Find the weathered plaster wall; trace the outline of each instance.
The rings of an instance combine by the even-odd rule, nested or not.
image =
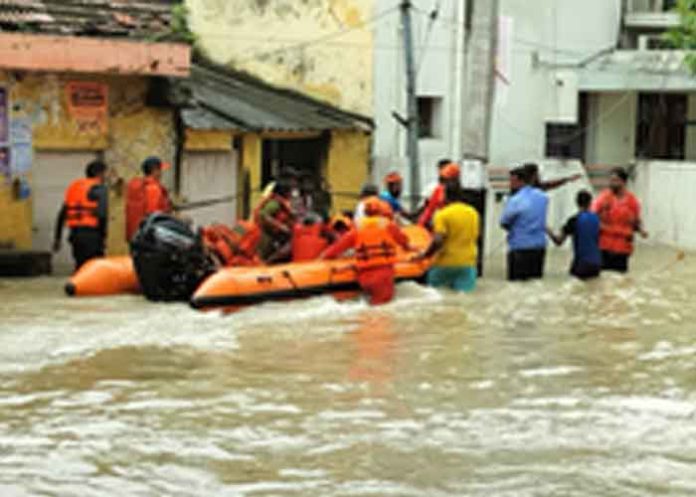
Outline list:
[[[189,130],[186,130],[185,145],[185,151],[204,151],[208,152],[217,151],[228,151],[232,150],[234,134],[230,131],[206,130]]]
[[[368,177],[369,171],[370,149],[371,139],[370,135],[354,131],[334,131],[331,136],[331,140],[325,176],[331,186],[333,192],[358,193]],[[343,210],[354,210],[356,205],[356,199],[349,196],[337,195],[333,197],[333,207],[336,212]]]
[[[373,0],[186,0],[190,13],[190,26],[199,37],[200,45],[213,60],[253,74],[271,83],[297,90],[345,109],[372,116],[372,94],[373,40],[372,27],[369,23],[373,15]],[[324,37],[331,37],[320,42],[308,43]],[[346,31],[339,36],[333,36],[342,31]]]
[[[112,171],[112,178],[119,178],[123,180],[123,188],[111,187],[108,250],[110,254],[120,254],[127,253],[128,249],[125,239],[125,211],[124,200],[125,184],[132,178],[140,173],[140,165],[145,158],[152,155],[158,156],[167,162],[173,162],[175,151],[175,137],[173,110],[145,107],[144,98],[147,87],[147,79],[129,79],[117,85],[112,85],[111,107],[112,115],[109,149],[105,151],[105,158]],[[170,169],[164,176],[164,182],[171,190],[173,186],[173,173]]]
[[[0,185],[0,209],[3,213],[0,216],[0,244],[10,246],[19,249],[30,249],[32,241],[31,222],[32,212],[31,203],[31,199],[19,200],[14,199],[11,185],[3,182]]]
[[[102,77],[79,75],[60,75],[32,73],[18,75],[0,74],[0,83],[10,89],[10,100],[14,116],[28,116],[33,124],[34,151],[90,151],[101,152],[111,170],[109,178],[111,187],[109,214],[110,219],[108,243],[108,251],[113,254],[126,252],[123,195],[122,185],[139,172],[139,166],[143,159],[150,155],[158,155],[168,162],[173,160],[175,147],[174,118],[171,110],[149,107],[144,103],[149,79],[138,77]],[[65,87],[66,83],[72,81],[99,81],[109,84],[109,116],[108,131],[104,133],[82,132],[68,114]],[[31,248],[32,198],[25,201],[13,201],[8,186],[2,184],[0,188],[0,207],[4,214],[0,218],[0,240],[13,240],[18,248]],[[169,176],[164,180],[171,185],[173,179]],[[32,195],[40,195],[41,191],[33,191]]]

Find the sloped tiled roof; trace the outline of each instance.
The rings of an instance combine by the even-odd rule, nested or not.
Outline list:
[[[172,20],[172,8],[177,2],[173,0],[0,0],[0,31],[22,32],[61,35],[111,37],[150,38],[169,33]]]
[[[199,60],[192,65],[190,79],[184,83],[188,87],[192,97],[193,107],[182,110],[182,116],[186,125],[194,129],[235,129],[253,131],[322,131],[340,129],[358,129],[367,131],[373,128],[372,120],[367,117],[344,111],[338,108],[296,92],[275,87],[248,75]]]

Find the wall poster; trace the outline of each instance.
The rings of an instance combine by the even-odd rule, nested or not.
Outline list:
[[[95,82],[70,82],[66,86],[68,114],[73,118],[78,125],[78,130],[81,133],[92,134],[106,134],[108,131],[108,104],[109,100],[108,85],[103,83]]]

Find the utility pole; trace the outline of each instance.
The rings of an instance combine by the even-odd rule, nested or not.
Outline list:
[[[407,90],[407,106],[408,112],[406,121],[408,134],[407,149],[407,154],[409,161],[411,204],[414,211],[418,207],[421,192],[420,183],[420,174],[418,146],[419,138],[419,120],[416,90],[416,76],[411,11],[413,7],[410,0],[403,0],[400,5],[405,59]]]

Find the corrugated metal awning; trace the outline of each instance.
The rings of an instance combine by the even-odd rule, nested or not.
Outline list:
[[[194,107],[186,110],[181,114],[185,124],[192,129],[222,129],[293,132],[302,131],[322,131],[340,129],[358,129],[368,131],[374,127],[370,118],[343,111],[330,105],[294,92],[274,87],[252,77],[210,64],[198,62],[192,66],[190,80],[185,83],[192,95]]]

